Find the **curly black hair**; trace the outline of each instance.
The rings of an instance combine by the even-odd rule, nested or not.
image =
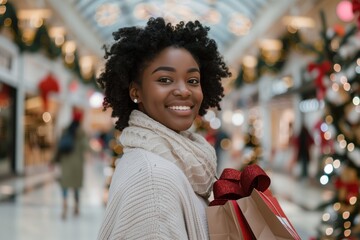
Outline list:
[[[203,95],[203,101],[199,110],[199,115],[203,116],[208,108],[215,107],[221,109],[219,104],[223,96],[224,89],[221,84],[221,79],[232,75],[219,53],[217,47],[216,42],[208,37],[209,27],[204,26],[198,21],[181,22],[175,25],[165,22],[164,18],[158,18],[150,18],[144,28],[134,27],[124,27],[113,33],[115,42],[109,48],[105,46],[105,59],[107,59],[104,70],[97,80],[105,95],[103,103],[104,111],[108,108],[113,108],[112,117],[117,118],[115,129],[122,130],[128,126],[129,116],[132,110],[137,109],[137,104],[133,103],[129,95],[129,87],[131,82],[139,82],[139,77],[149,62],[153,59],[165,48],[172,46],[185,49],[190,52],[200,67],[201,84]]]

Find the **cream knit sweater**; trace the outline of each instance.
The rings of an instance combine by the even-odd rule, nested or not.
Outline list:
[[[208,233],[205,209],[207,204],[203,198],[196,195],[191,185],[181,169],[173,163],[151,152],[138,148],[127,150],[118,162],[112,180],[109,198],[104,220],[98,236],[98,240],[109,239],[120,239],[133,240],[143,239],[170,240],[177,239],[205,240],[209,238]]]

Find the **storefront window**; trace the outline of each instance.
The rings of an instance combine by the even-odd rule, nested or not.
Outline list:
[[[0,82],[0,176],[4,176],[9,175],[14,172],[14,165],[15,161],[14,157],[15,149],[15,125],[14,127],[15,119],[15,89],[11,87],[6,84]]]
[[[54,133],[54,118],[53,120],[54,112],[54,102],[50,101],[49,104],[50,112],[44,111],[43,102],[42,98],[37,95],[31,95],[27,94],[25,101],[25,108],[24,135],[25,139],[24,150],[24,161],[25,167],[27,172],[34,170],[36,170],[37,167],[46,165],[50,161],[53,154],[53,150],[55,138]]]

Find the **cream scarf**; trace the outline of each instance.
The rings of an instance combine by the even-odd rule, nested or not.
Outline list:
[[[187,131],[177,133],[154,120],[142,112],[137,110],[133,110],[129,119],[129,126],[124,129],[121,134],[120,141],[126,151],[127,148],[141,148],[161,156],[177,165],[184,173],[188,179],[194,191],[199,195],[205,198],[209,198],[216,172],[216,157],[214,149],[201,135]]]

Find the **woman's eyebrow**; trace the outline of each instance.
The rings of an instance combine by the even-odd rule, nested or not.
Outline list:
[[[151,73],[153,74],[158,71],[165,71],[176,72],[176,69],[172,67],[166,66],[161,66],[157,68]],[[199,72],[200,74],[200,70],[198,68],[194,67],[195,68],[191,68],[186,72],[190,73],[195,72]]]
[[[191,68],[186,72],[190,73],[195,72],[199,72],[200,74],[200,70],[198,68],[194,67],[195,68]]]
[[[163,71],[161,70],[165,71],[176,72],[175,68],[170,67],[166,66],[161,66],[157,68],[152,72],[152,74],[158,71]]]

